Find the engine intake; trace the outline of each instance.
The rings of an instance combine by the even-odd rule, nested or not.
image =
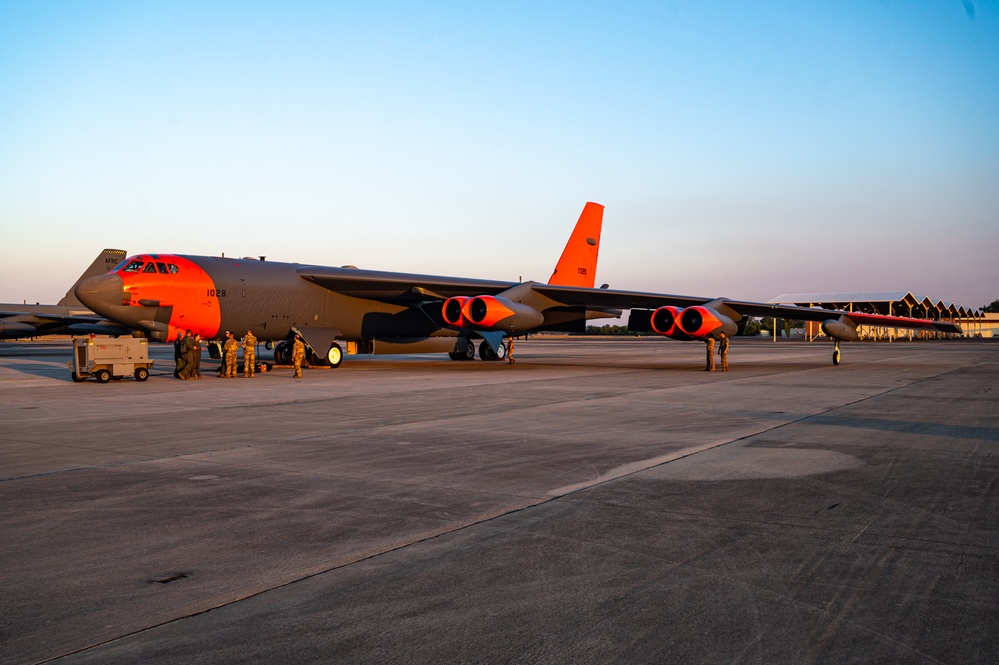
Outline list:
[[[654,331],[669,338],[679,340],[689,340],[692,338],[682,331],[678,324],[678,321],[683,311],[681,308],[673,306],[663,306],[653,311],[651,317],[651,326]]]
[[[464,316],[463,311],[464,307],[471,298],[464,296],[458,296],[447,299],[444,303],[442,309],[443,318],[449,325],[466,328],[471,324]]]
[[[734,336],[738,331],[738,326],[732,319],[714,309],[704,306],[692,306],[684,309],[681,313],[679,319],[679,328],[692,339],[702,339],[723,332],[730,337]]]

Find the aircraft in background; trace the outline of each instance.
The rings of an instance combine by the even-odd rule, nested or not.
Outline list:
[[[53,335],[79,335],[86,334],[119,335],[132,333],[130,328],[105,320],[83,305],[75,295],[75,289],[82,282],[92,277],[103,275],[116,267],[126,256],[125,250],[105,249],[100,254],[56,305],[36,305],[4,303],[0,305],[0,339],[14,339]]]
[[[129,258],[110,273],[83,281],[76,288],[77,297],[95,312],[122,325],[142,331],[157,341],[171,341],[187,329],[209,340],[219,340],[226,329],[240,335],[251,328],[259,341],[278,342],[274,357],[280,362],[289,356],[290,339],[298,332],[323,363],[336,367],[343,361],[342,341],[358,351],[388,353],[447,351],[453,360],[473,359],[478,338],[479,356],[486,361],[505,357],[505,338],[538,331],[584,332],[586,320],[619,316],[624,309],[632,309],[633,330],[650,329],[671,339],[692,340],[735,334],[751,315],[821,321],[823,330],[836,340],[833,363],[840,364],[839,340],[858,340],[856,329],[860,324],[960,332],[957,324],[751,302],[594,288],[604,206],[587,202],[548,283],[499,281],[270,262],[262,260],[146,253]]]

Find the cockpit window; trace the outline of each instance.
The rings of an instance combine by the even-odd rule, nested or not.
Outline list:
[[[157,273],[166,275],[178,274],[180,271],[179,267],[175,264],[162,261],[146,261],[147,257],[129,260],[127,259],[117,266],[114,272],[133,273]]]

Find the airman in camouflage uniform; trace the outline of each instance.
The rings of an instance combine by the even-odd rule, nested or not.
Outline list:
[[[179,371],[179,378],[185,380],[190,380],[196,378],[193,374],[194,369],[193,362],[193,350],[196,344],[194,337],[188,329],[181,341],[180,347],[180,351],[183,364]]]
[[[253,334],[252,330],[248,330],[242,342],[244,365],[244,378],[253,378],[255,374],[255,347],[257,340]]]
[[[709,336],[705,338],[706,348],[706,364],[705,371],[715,372],[714,353],[715,339]]]
[[[182,378],[181,373],[187,364],[182,351],[182,346],[184,338],[184,333],[179,333],[174,343],[174,355],[175,365],[174,376],[179,379]]]
[[[721,361],[722,371],[728,371],[728,361],[729,339],[723,332],[720,333],[719,350]]]
[[[296,335],[292,350],[292,360],[295,372],[294,374],[294,378],[302,378],[301,366],[305,356],[305,345],[298,334]]]
[[[193,337],[193,344],[191,345],[189,359],[189,376],[193,379],[201,379],[200,369],[202,352],[203,348],[201,344],[201,335],[196,333]]]
[[[224,357],[223,378],[235,378],[237,369],[237,353],[239,345],[234,336],[230,331],[226,331],[226,341],[223,347]]]

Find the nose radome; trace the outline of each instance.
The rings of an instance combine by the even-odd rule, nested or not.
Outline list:
[[[78,284],[74,291],[79,301],[98,314],[107,315],[103,310],[112,307],[121,305],[123,296],[123,282],[117,274],[107,274],[90,278]]]

